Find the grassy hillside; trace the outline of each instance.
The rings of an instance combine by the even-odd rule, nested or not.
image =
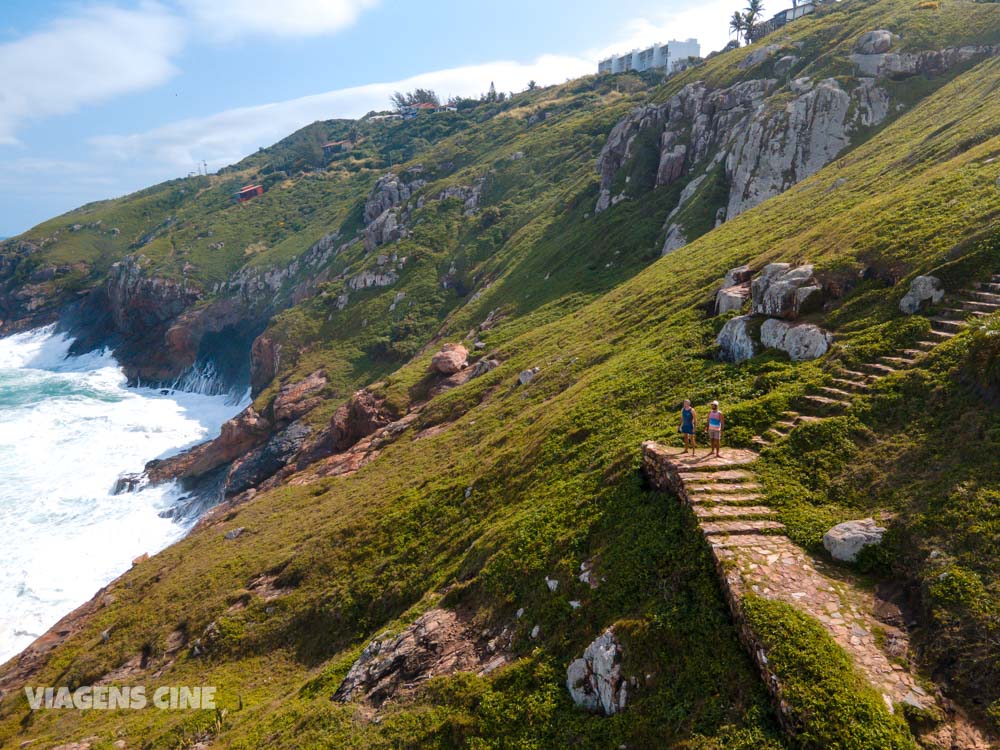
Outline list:
[[[499,324],[477,333],[502,366],[428,401],[413,425],[356,474],[266,491],[126,574],[84,629],[54,652],[34,684],[88,684],[132,662],[141,684],[216,684],[223,709],[217,712],[29,712],[21,696],[0,704],[0,744],[99,736],[98,749],[124,737],[130,747],[175,748],[210,739],[212,747],[775,748],[787,746],[728,615],[706,550],[685,508],[644,486],[637,472],[641,440],[677,441],[674,413],[686,397],[700,407],[717,397],[726,409],[729,444],[745,446],[812,386],[825,380],[828,362],[859,363],[911,343],[930,325],[924,316],[903,317],[896,307],[912,275],[934,272],[953,291],[1000,271],[1000,58],[959,73],[815,176],[655,262],[663,221],[678,195],[650,189],[596,217],[593,161],[613,123],[645,96],[664,97],[694,77],[733,81],[746,50],[720,56],[651,93],[638,79],[590,79],[539,92],[482,120],[460,112],[450,133],[429,134],[415,161],[455,166],[431,178],[427,194],[485,177],[483,211],[466,217],[458,200],[430,201],[411,212],[412,235],[390,250],[409,259],[396,286],[353,294],[346,310],[336,310],[342,278],[278,317],[269,332],[291,352],[276,383],[257,398],[265,409],[278,385],[323,367],[331,376],[330,398],[308,418],[324,422],[353,387],[369,383],[400,412],[428,397],[430,341],[459,340],[496,309]],[[1000,722],[1000,669],[996,649],[1000,611],[997,322],[992,320],[936,349],[924,367],[884,380],[845,415],[799,429],[790,441],[765,453],[757,470],[792,539],[819,555],[821,533],[838,521],[886,512],[891,533],[880,557],[866,560],[861,582],[896,581],[912,591],[921,671],[984,721]],[[195,262],[206,283],[239,266],[244,243],[264,242],[260,262],[292,257],[334,224],[354,233],[361,205],[377,174],[369,163],[296,176],[245,207],[227,204],[230,188],[264,165],[257,154],[232,173],[165,185],[126,200],[84,209],[132,238],[172,211],[185,219],[146,247],[163,269],[173,268],[182,251],[228,238],[217,265],[202,249]],[[774,261],[809,262],[842,293],[809,319],[835,332],[837,345],[825,362],[793,363],[773,352],[736,366],[716,361],[714,338],[724,320],[709,316],[709,303],[727,268]],[[515,662],[490,676],[440,676],[380,710],[330,700],[350,666],[373,637],[400,630],[441,603],[469,615],[477,630],[510,629]],[[891,25],[913,49],[996,37],[997,7],[950,0],[934,11],[914,10],[912,1],[884,0],[870,4],[843,3],[789,31],[793,39],[827,40],[842,58],[861,31]],[[869,709],[868,693],[815,625],[762,605],[754,614],[766,632],[796,639],[779,655],[805,706],[823,705],[824,695]],[[627,711],[609,719],[574,708],[564,687],[566,665],[611,624],[624,640],[627,673],[636,677]],[[877,702],[860,724],[857,711],[818,711],[811,747],[870,748],[872,735],[912,747],[910,733]],[[121,248],[96,229],[75,231],[67,257],[86,252],[106,264]],[[297,146],[343,132],[332,126],[281,145],[280,164],[293,163]],[[337,261],[351,275],[378,262],[358,248]],[[281,228],[310,205],[309,231]],[[815,49],[815,74],[841,64]],[[517,374],[530,366],[541,369],[531,384],[517,386]],[[594,565],[596,589],[578,579],[583,563]],[[258,592],[263,575],[278,594],[265,600]],[[399,290],[405,303],[387,312]],[[528,122],[537,109],[554,115]]]

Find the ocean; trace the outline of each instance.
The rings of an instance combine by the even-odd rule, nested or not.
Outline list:
[[[141,471],[146,461],[167,456],[217,435],[222,424],[246,406],[250,397],[126,387],[126,379],[109,352],[66,357],[72,340],[49,327],[0,339],[0,569],[0,664],[12,657],[69,612],[92,597],[98,589],[129,568],[132,560],[143,553],[154,553],[185,535],[197,518],[171,518],[184,493],[174,483],[118,495],[111,494],[120,474]]]

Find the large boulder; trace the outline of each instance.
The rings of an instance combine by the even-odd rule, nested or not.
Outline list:
[[[395,417],[385,405],[385,399],[363,389],[354,394],[348,402],[340,406],[331,419],[329,433],[332,449],[336,452],[345,451],[363,438],[394,421]]]
[[[944,295],[944,289],[942,283],[937,277],[927,275],[914,278],[907,293],[900,300],[899,307],[902,312],[909,315],[917,312],[927,303],[935,304],[941,301]]]
[[[466,366],[468,358],[468,350],[463,346],[459,344],[448,343],[443,346],[440,351],[433,355],[431,363],[431,367],[434,372],[445,375],[451,375],[460,371]]]
[[[592,712],[611,715],[621,712],[625,709],[627,701],[627,683],[622,674],[622,648],[614,633],[613,628],[609,628],[591,643],[585,650],[582,657],[572,661],[567,670],[567,688],[574,703]]]
[[[894,39],[893,34],[887,30],[881,29],[867,32],[858,39],[855,45],[855,52],[862,55],[881,54],[888,52],[892,46]]]
[[[816,359],[828,351],[833,341],[833,335],[818,326],[810,324],[794,324],[780,319],[770,318],[762,324],[760,332],[760,341],[763,346],[787,352],[793,361],[802,361]]]
[[[768,265],[761,271],[760,275],[751,282],[754,313],[794,320],[801,314],[816,308],[821,301],[822,288],[814,276],[812,265],[808,264],[792,268],[789,263],[773,263]]]
[[[300,422],[295,422],[285,429],[275,434],[264,444],[237,461],[230,470],[226,478],[225,495],[230,497],[256,486],[273,475],[286,465],[300,450],[311,433],[310,428]]]
[[[721,288],[717,291],[715,307],[717,316],[727,312],[740,310],[745,302],[750,296],[751,292],[749,283],[752,277],[752,271],[749,266],[744,265],[729,270],[726,274]]]
[[[758,345],[753,336],[753,316],[745,315],[735,317],[727,321],[719,333],[716,340],[720,348],[719,356],[723,361],[734,362],[741,362],[751,358],[758,352]]]
[[[854,562],[863,548],[881,543],[886,529],[877,525],[873,518],[866,519],[849,521],[836,525],[824,534],[823,541],[824,546],[834,559],[846,562]]]

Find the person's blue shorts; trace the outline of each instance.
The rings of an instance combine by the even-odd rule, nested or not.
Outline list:
[[[693,426],[687,427],[689,426],[682,426],[680,431],[684,434],[693,435],[694,433],[694,428]]]

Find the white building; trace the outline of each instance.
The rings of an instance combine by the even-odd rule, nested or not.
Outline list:
[[[636,49],[623,55],[614,55],[599,62],[598,69],[599,74],[609,73],[614,74],[634,70],[639,72],[654,69],[665,69],[668,73],[673,72],[678,63],[685,60],[689,57],[700,57],[700,46],[697,40],[692,37],[684,41],[672,40],[665,44],[655,44],[649,48],[641,50]]]

